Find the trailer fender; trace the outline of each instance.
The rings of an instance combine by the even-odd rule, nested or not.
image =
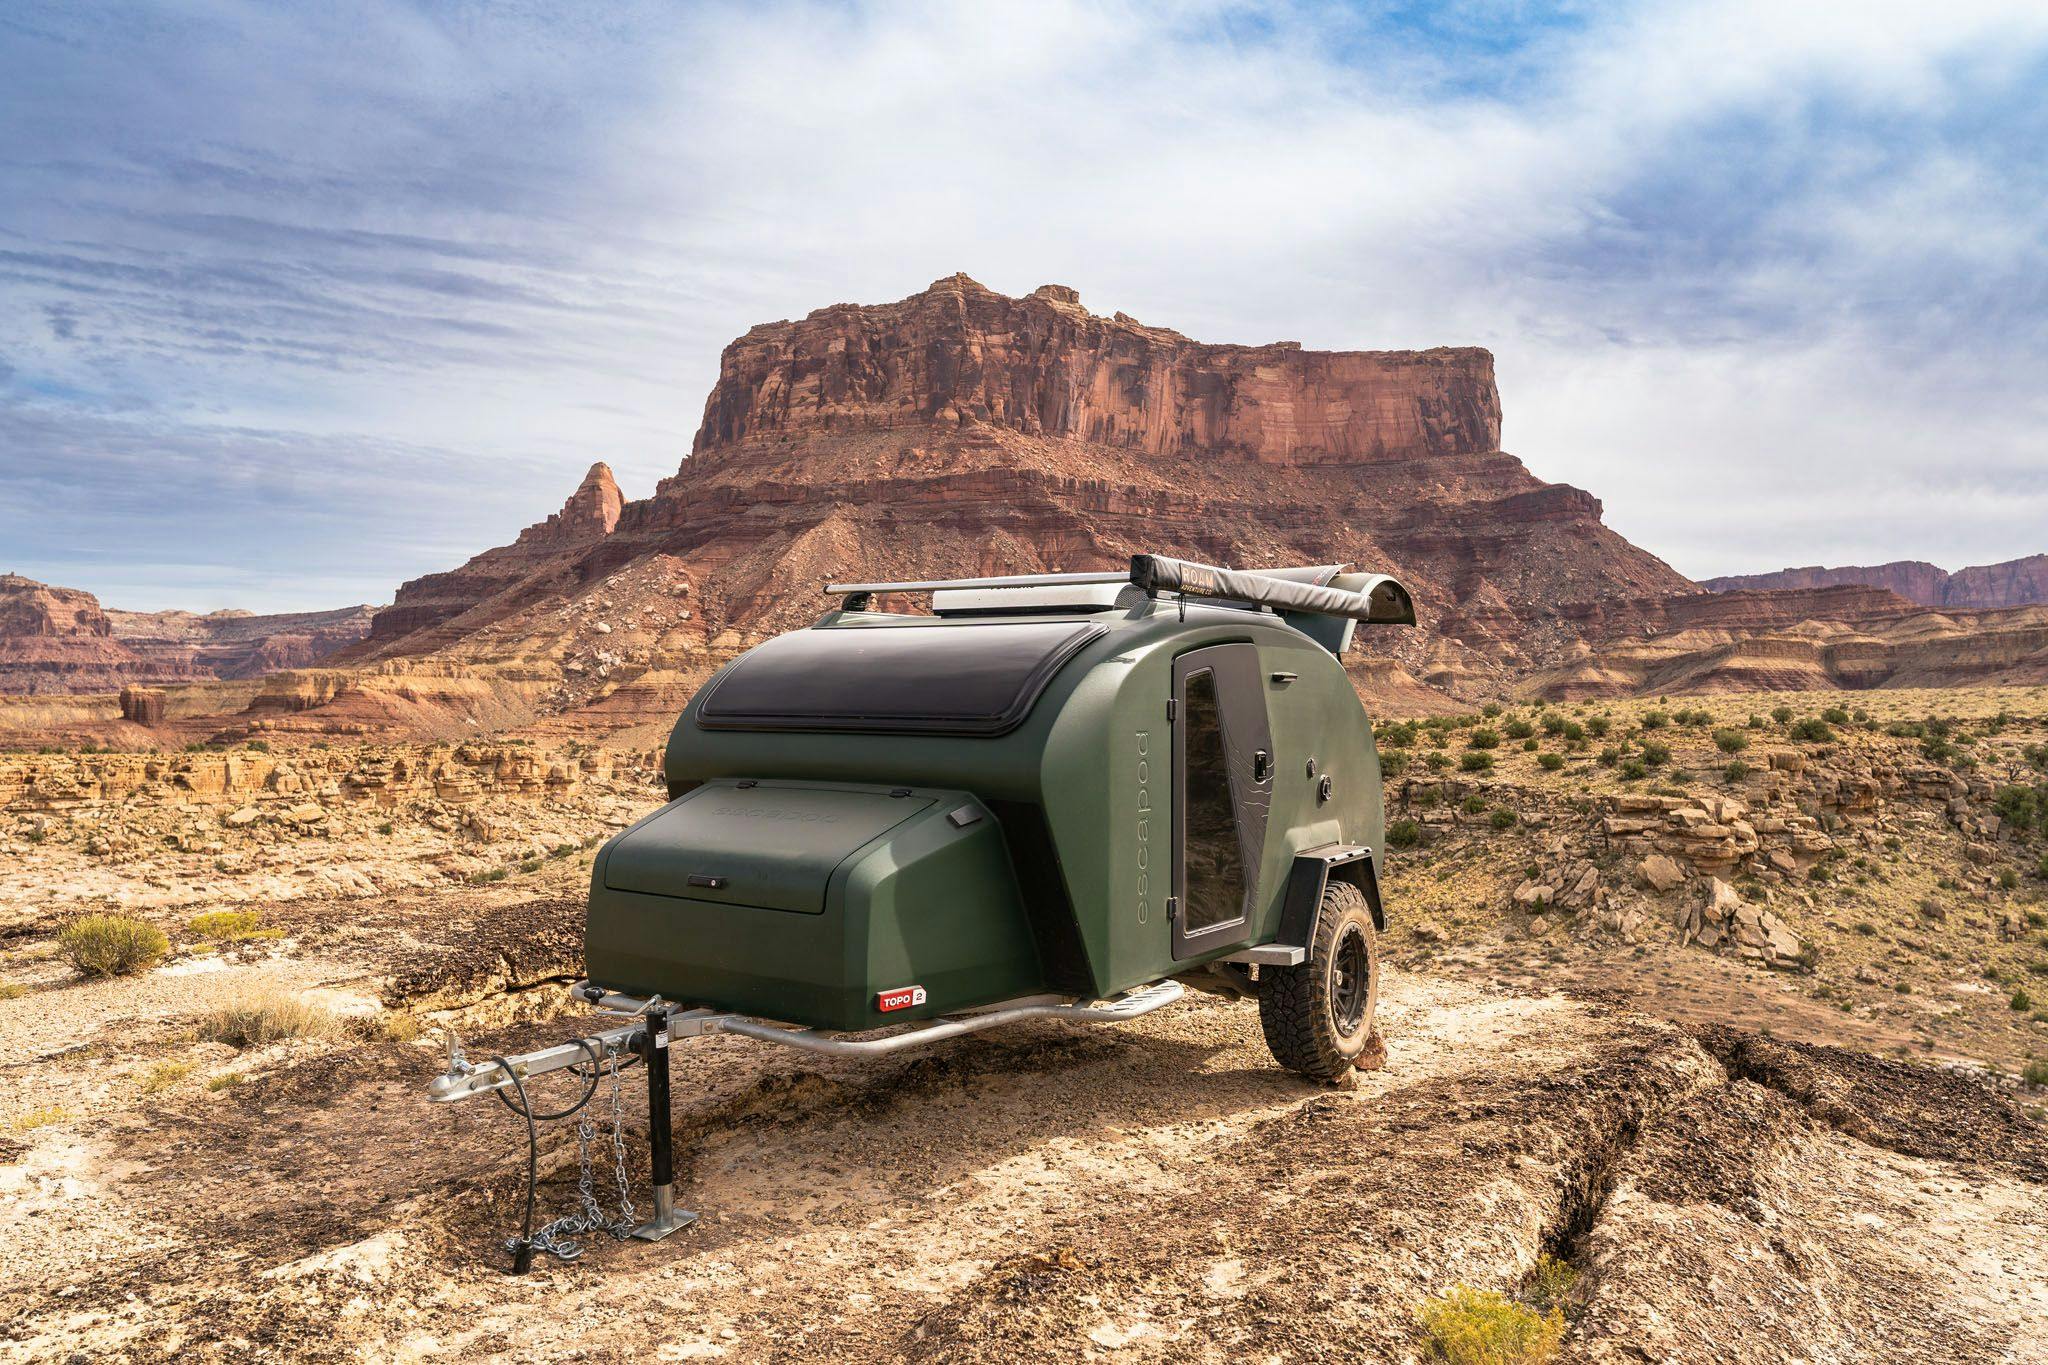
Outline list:
[[[1299,852],[1290,870],[1288,888],[1275,941],[1281,945],[1306,947],[1314,940],[1315,922],[1328,881],[1334,878],[1357,886],[1366,900],[1376,930],[1385,931],[1386,921],[1371,850],[1363,845],[1329,844]]]

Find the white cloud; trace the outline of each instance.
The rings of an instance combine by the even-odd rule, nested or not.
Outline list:
[[[2040,400],[2013,375],[2045,361],[2040,75],[2048,68],[2048,14],[2034,4],[1666,4],[1586,11],[1478,3],[1433,13],[1426,33],[1374,11],[1275,4],[1047,4],[740,4],[450,13],[393,3],[287,15],[227,2],[152,19],[54,6],[0,29],[0,245],[1,396],[75,460],[76,497],[57,504],[0,464],[0,498],[67,508],[50,543],[133,545],[137,561],[172,562],[175,537],[146,518],[94,521],[92,489],[127,477],[104,424],[128,421],[122,446],[206,451],[165,495],[204,506],[211,478],[259,479],[317,449],[355,481],[347,506],[388,507],[391,580],[447,565],[553,506],[596,457],[642,492],[686,451],[723,343],[752,324],[839,302],[895,299],[957,269],[1014,293],[1057,280],[1089,302],[1210,340],[1294,339],[1318,348],[1490,344],[1500,355],[1508,444],[1541,474],[1591,487],[1619,529],[1694,574],[1776,567],[1778,560],[1995,557],[2041,550]],[[325,505],[285,480],[265,512],[347,553]],[[246,588],[249,563],[231,543],[187,548],[184,581]],[[278,585],[252,605],[319,606],[311,583]]]

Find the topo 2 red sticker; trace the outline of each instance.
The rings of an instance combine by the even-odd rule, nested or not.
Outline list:
[[[927,994],[923,986],[910,986],[879,992],[877,999],[877,1009],[883,1013],[923,1005],[927,999]]]

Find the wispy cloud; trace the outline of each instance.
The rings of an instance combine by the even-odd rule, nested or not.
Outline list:
[[[1499,353],[1509,445],[1541,473],[1598,491],[1618,528],[1695,574],[1774,567],[1780,560],[1930,558],[1952,565],[2044,550],[2043,396],[2022,378],[2048,363],[2047,15],[2031,4],[1462,3],[725,3],[536,9],[368,3],[289,10],[218,1],[170,8],[17,5],[0,17],[0,560],[134,604],[317,606],[446,565],[547,512],[595,457],[641,492],[682,458],[723,343],[752,324],[836,302],[894,299],[959,268],[1007,291],[1068,282],[1090,302],[1211,339],[1358,347],[1483,343]]]

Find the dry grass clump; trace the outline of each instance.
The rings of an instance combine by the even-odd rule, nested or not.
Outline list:
[[[71,1112],[58,1105],[45,1105],[30,1109],[8,1120],[4,1126],[6,1131],[15,1134],[21,1134],[68,1121],[72,1117]]]
[[[167,937],[153,925],[127,916],[96,914],[82,917],[64,926],[57,937],[60,949],[83,976],[96,977],[127,975],[152,967],[170,950]]]
[[[196,1032],[202,1040],[225,1043],[240,1049],[301,1037],[323,1037],[333,1034],[340,1023],[333,1011],[277,987],[260,987],[240,998],[217,1005],[200,1018]]]
[[[1419,1316],[1435,1357],[1451,1365],[1540,1365],[1555,1358],[1566,1326],[1561,1309],[1554,1307],[1542,1315],[1495,1292],[1474,1290],[1460,1285],[1423,1307]]]
[[[188,928],[195,936],[221,943],[233,943],[280,937],[283,930],[264,926],[261,916],[255,912],[246,910],[216,910],[197,915],[189,921]]]
[[[139,1079],[139,1090],[146,1095],[160,1093],[196,1070],[198,1063],[189,1061],[165,1061],[153,1065]]]

